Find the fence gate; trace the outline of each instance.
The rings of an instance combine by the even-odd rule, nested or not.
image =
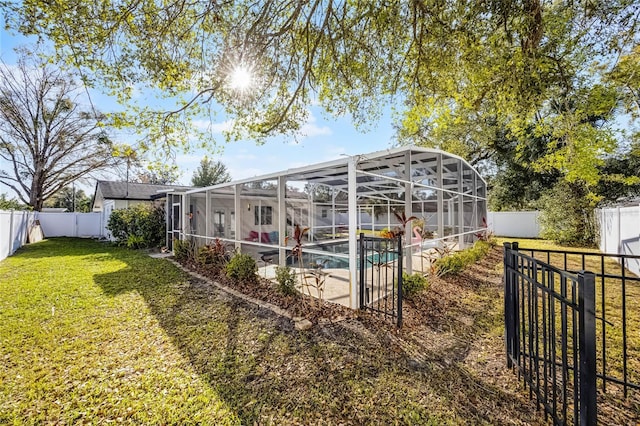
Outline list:
[[[597,421],[595,283],[595,275],[590,272],[581,271],[576,274],[554,267],[519,251],[517,243],[505,243],[504,249],[505,301],[505,321],[507,360],[508,367],[515,368],[529,390],[530,397],[535,399],[553,419],[555,425],[596,425]]]
[[[396,322],[398,327],[402,327],[402,272],[403,268],[402,249],[402,240],[401,235],[391,239],[366,236],[360,233],[359,244],[359,285],[360,309],[373,311],[382,315],[386,318]]]

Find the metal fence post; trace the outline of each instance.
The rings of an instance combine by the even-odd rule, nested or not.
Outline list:
[[[513,365],[511,357],[518,358],[518,323],[519,325],[518,308],[517,281],[514,272],[517,266],[517,258],[518,242],[504,243],[505,281],[505,327],[507,355],[507,365],[510,369]]]
[[[511,349],[514,357],[519,363],[520,357],[519,334],[520,326],[519,303],[520,296],[518,292],[518,279],[516,274],[518,271],[518,258],[519,242],[513,242],[511,246],[511,267],[513,271],[512,279],[510,280],[512,300],[512,310],[511,314],[513,319]]]
[[[504,264],[504,304],[505,326],[505,342],[507,357],[507,367],[512,369],[513,365],[511,359],[511,347],[512,335],[513,319],[511,314],[512,310],[512,298],[511,275],[510,271],[511,265],[511,243],[505,241],[504,246],[503,260]]]
[[[401,234],[398,237],[398,291],[397,314],[397,326],[402,328],[402,323],[403,291],[402,287],[403,283],[403,279],[402,275],[403,271],[403,259],[402,238]]]
[[[579,293],[578,298],[579,320],[580,397],[580,426],[595,426],[597,423],[597,395],[596,372],[596,333],[595,310],[595,274],[587,271],[579,271],[578,276]]]
[[[364,262],[365,256],[364,249],[365,251],[364,240],[364,233],[361,233],[359,241],[360,257],[359,261],[360,265],[359,277],[360,281],[359,286],[360,293],[359,297],[360,303],[359,309],[363,309],[365,305],[365,266]]]

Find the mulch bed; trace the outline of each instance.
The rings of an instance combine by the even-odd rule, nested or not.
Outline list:
[[[502,298],[502,269],[496,270],[496,265],[502,262],[502,248],[494,248],[485,258],[461,274],[453,276],[441,277],[429,276],[429,289],[409,299],[405,299],[403,311],[403,326],[400,332],[408,335],[416,328],[420,329],[426,325],[437,330],[446,328],[451,329],[452,320],[456,323],[470,324],[474,321],[469,315],[469,308],[466,303],[469,296],[481,289],[490,290],[492,297]],[[259,300],[270,303],[288,311],[295,317],[303,317],[315,323],[357,318],[373,326],[390,330],[396,327],[389,321],[381,320],[377,315],[353,310],[338,304],[320,300],[305,294],[287,295],[282,293],[274,282],[260,277],[253,282],[233,280],[227,277],[223,270],[207,268],[193,261],[180,261],[182,265],[212,280]],[[475,313],[482,316],[486,313],[483,307]]]
[[[182,265],[202,275],[227,287],[232,288],[249,296],[275,305],[287,311],[294,317],[303,317],[314,323],[347,319],[357,317],[357,312],[339,304],[323,301],[305,294],[287,295],[277,289],[276,283],[266,279],[259,277],[253,282],[236,280],[228,278],[223,271],[204,267],[196,262],[182,261]]]

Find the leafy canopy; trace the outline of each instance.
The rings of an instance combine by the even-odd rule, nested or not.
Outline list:
[[[508,133],[517,143],[516,154],[527,144],[526,134],[548,134],[549,149],[536,160],[535,170],[557,170],[571,181],[582,179],[593,185],[599,178],[598,167],[606,153],[614,149],[615,139],[608,122],[620,99],[616,94],[636,65],[637,44],[640,4],[626,0],[614,0],[606,2],[515,0],[482,2],[426,0],[399,2],[339,1],[335,0],[200,2],[181,0],[169,2],[104,0],[99,2],[26,0],[6,3],[10,13],[8,25],[25,34],[37,34],[53,41],[65,59],[83,70],[86,81],[103,84],[132,108],[125,114],[112,117],[115,125],[133,125],[148,130],[148,144],[169,147],[188,145],[194,131],[188,119],[217,114],[216,104],[234,120],[228,138],[247,136],[262,142],[268,135],[295,133],[304,121],[309,105],[316,102],[333,115],[349,114],[359,127],[375,122],[383,109],[392,104],[397,118],[400,140],[437,146],[477,161],[492,158],[497,134]],[[135,91],[153,89],[175,104],[172,114],[160,114],[149,107],[135,105]],[[236,85],[239,69],[250,80]],[[629,57],[615,67],[617,57]],[[597,126],[593,125],[596,115],[603,118]],[[627,96],[627,105],[633,104],[633,96]]]
[[[92,199],[91,197],[86,195],[83,189],[77,189],[72,186],[67,186],[57,192],[45,203],[45,207],[64,208],[70,212],[90,212]]]

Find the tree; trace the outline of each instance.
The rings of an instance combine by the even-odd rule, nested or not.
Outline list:
[[[598,184],[597,193],[602,196],[605,203],[610,203],[626,197],[636,197],[640,196],[640,142],[636,142],[630,145],[629,150],[623,150],[615,155],[606,159],[603,167],[603,178]]]
[[[540,202],[542,212],[539,220],[541,225],[541,236],[564,245],[573,245],[583,247],[595,246],[598,226],[594,211],[597,201],[591,194],[584,181],[568,182],[563,180],[558,182],[553,188],[542,196]]]
[[[482,2],[421,0],[386,2],[243,0],[232,2],[126,2],[107,0],[91,6],[79,0],[59,2],[34,0],[8,3],[8,25],[24,33],[49,37],[72,64],[94,72],[85,77],[107,86],[131,107],[128,116],[118,116],[116,122],[149,130],[149,141],[165,147],[188,143],[190,134],[189,117],[215,114],[214,100],[235,125],[228,137],[249,136],[261,141],[274,133],[295,133],[306,117],[308,105],[316,103],[335,115],[350,114],[357,126],[375,122],[392,102],[401,140],[443,148],[472,159],[474,163],[493,160],[495,138],[504,131],[516,142],[515,153],[527,144],[529,134],[551,134],[550,149],[528,166],[536,171],[554,170],[571,182],[584,179],[591,188],[599,179],[603,158],[616,149],[609,119],[594,128],[590,116],[607,110],[616,113],[619,101],[603,83],[632,96],[638,86],[627,78],[635,71],[640,3],[624,0],[603,2],[523,0]],[[157,112],[135,105],[132,88],[162,91],[170,101],[178,99],[174,108],[159,121]],[[631,105],[636,98],[627,95],[625,102]]]
[[[8,2],[8,25],[22,32],[48,37],[73,64],[96,71],[88,77],[107,85],[124,100],[132,100],[132,88],[144,85],[164,91],[171,99],[183,94],[173,114],[158,122],[149,111],[135,109],[134,116],[174,139],[176,127],[186,129],[183,114],[210,112],[211,100],[216,100],[233,119],[236,132],[245,131],[256,137],[296,131],[306,116],[308,104],[316,102],[335,114],[349,113],[359,125],[376,121],[382,109],[394,100],[403,126],[411,133],[417,126],[435,133],[460,128],[459,123],[479,123],[490,115],[515,130],[550,99],[551,95],[573,90],[577,76],[591,76],[597,61],[610,60],[617,53],[628,53],[636,42],[639,4],[625,0],[594,3],[538,0],[486,2],[416,0],[407,2],[277,1],[194,2],[183,0],[168,2],[126,2],[107,0],[91,6],[82,1],[55,2],[36,0],[25,2]],[[480,145],[488,135],[481,126],[467,126],[467,133],[473,142]]]
[[[49,198],[45,204],[46,207],[63,208],[70,212],[89,212],[91,205],[91,197],[87,196],[82,189],[76,189],[72,186],[67,186],[57,192],[50,198]]]
[[[10,198],[4,193],[0,193],[0,210],[24,210],[28,207],[14,198]]]
[[[108,167],[111,163],[111,143],[101,127],[102,116],[97,113],[84,111],[80,105],[82,87],[74,81],[73,76],[37,57],[23,52],[16,67],[0,64],[0,158],[10,164],[10,169],[0,171],[0,181],[12,189],[22,202],[39,211],[47,200],[67,185],[92,173]]]
[[[231,176],[223,163],[219,161],[213,161],[205,156],[201,161],[199,167],[194,171],[191,182],[192,186],[199,187],[204,187],[214,185],[231,181]]]
[[[162,167],[158,168],[153,168],[139,171],[134,180],[140,183],[145,183],[157,185],[167,185],[174,184],[180,179],[180,174],[176,167]]]

